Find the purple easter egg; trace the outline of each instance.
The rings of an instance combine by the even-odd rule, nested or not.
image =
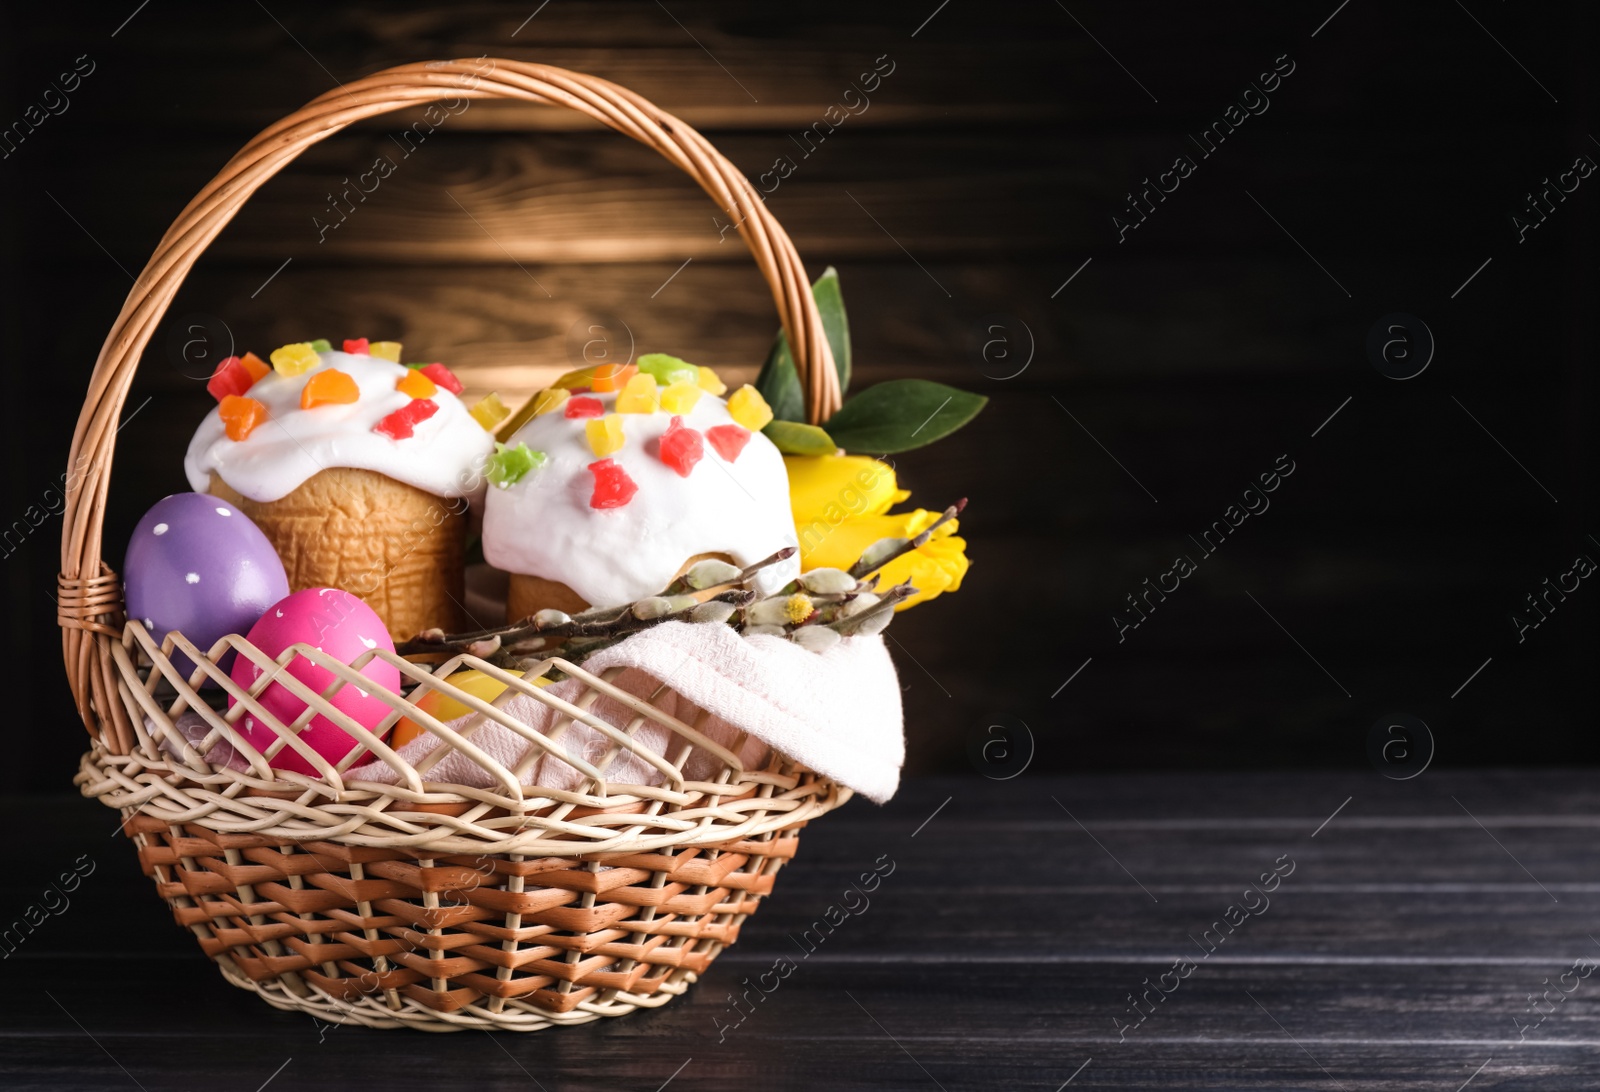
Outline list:
[[[140,520],[130,540],[123,569],[128,617],[139,619],[158,642],[174,629],[205,651],[226,634],[244,634],[270,605],[289,593],[285,569],[265,534],[232,504],[207,494],[179,493],[158,501]],[[187,676],[194,666],[187,657],[174,651],[173,664]]]
[[[307,644],[348,665],[375,648],[394,652],[393,641],[379,615],[353,594],[333,588],[310,588],[290,595],[266,609],[247,635],[251,643],[273,659],[295,644]],[[299,738],[314,752],[335,764],[358,745],[358,741],[332,720],[318,713],[302,727]],[[332,695],[329,703],[366,729],[373,730],[392,710],[384,700],[349,682]],[[259,693],[260,704],[285,725],[291,725],[307,709],[307,703],[283,685],[275,681]],[[334,673],[299,654],[282,669],[315,693],[323,693],[337,679]],[[375,657],[358,669],[362,676],[396,694],[400,688],[400,671],[392,664]],[[236,722],[242,735],[264,753],[278,738],[277,733],[248,713]],[[315,775],[318,771],[287,744],[269,761],[272,767]],[[234,663],[230,678],[247,690],[261,677],[262,669],[242,655]]]

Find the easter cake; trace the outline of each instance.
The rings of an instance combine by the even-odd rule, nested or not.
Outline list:
[[[797,544],[783,456],[760,430],[772,420],[771,411],[754,387],[745,387],[724,400],[725,387],[711,371],[659,353],[642,356],[637,365],[607,365],[571,372],[534,397],[508,425],[490,463],[483,533],[485,560],[511,574],[506,618],[513,623],[547,608],[573,614],[594,607],[614,607],[654,595],[695,563],[712,557],[744,569]],[[799,559],[790,557],[755,574],[753,585],[769,595],[799,575]]]
[[[399,639],[432,625],[463,625],[462,559],[470,503],[481,495],[483,462],[493,449],[492,428],[506,412],[493,394],[470,409],[459,397],[464,388],[444,364],[402,365],[399,344],[363,340],[347,340],[338,352],[326,341],[289,344],[272,352],[270,366],[252,354],[224,359],[207,386],[219,403],[202,421],[189,445],[184,467],[191,488],[230,500],[260,527],[282,558],[292,589],[338,587],[364,599]]]

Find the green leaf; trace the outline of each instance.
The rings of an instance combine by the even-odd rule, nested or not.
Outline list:
[[[783,454],[802,455],[834,455],[838,446],[824,429],[812,425],[774,419],[762,431]]]
[[[806,418],[803,394],[787,341],[781,331],[754,385],[771,408],[776,419],[794,422],[804,422]]]
[[[828,421],[828,432],[837,443],[848,451],[859,453],[891,454],[918,448],[950,434],[968,423],[987,404],[987,398],[934,382],[916,379],[882,381],[853,397]]]
[[[636,362],[640,372],[652,375],[661,387],[669,386],[674,382],[685,381],[693,384],[697,381],[698,367],[672,355],[663,353],[648,353],[640,356]]]
[[[852,353],[848,321],[843,301],[838,273],[834,267],[829,266],[813,286],[813,293],[834,359],[840,387],[841,395],[848,391],[852,374]]]
[[[786,335],[780,330],[755,385],[771,407],[777,419],[805,423],[805,400]],[[842,393],[848,390],[852,371],[852,356],[848,325],[837,270],[829,266],[811,288],[834,359]]]

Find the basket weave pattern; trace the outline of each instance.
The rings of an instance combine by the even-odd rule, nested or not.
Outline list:
[[[140,355],[191,265],[255,190],[307,146],[364,117],[440,99],[505,97],[578,109],[663,154],[730,212],[772,289],[814,422],[838,407],[838,380],[803,268],[789,239],[742,176],[695,131],[628,91],[596,78],[525,62],[481,59],[400,66],[345,85],[269,128],[235,156],[180,215],[137,280],[101,352],[72,445],[58,611],[68,677],[92,742],[75,780],[82,792],[120,810],[147,876],[227,977],[277,1006],[377,1027],[534,1029],[659,1005],[682,991],[737,934],[797,847],[799,827],[849,799],[849,790],[775,753],[757,770],[740,761],[743,733],[723,747],[702,732],[709,715],[678,700],[664,712],[670,680],[643,696],[556,657],[514,676],[470,655],[422,665],[378,649],[347,665],[303,644],[272,658],[237,634],[203,650],[175,631],[159,641],[122,611],[121,581],[101,558],[102,523],[117,421]],[[336,764],[309,750],[298,733],[320,713],[360,744]],[[370,731],[330,704],[345,685],[358,685],[392,712]],[[474,732],[492,721],[527,741],[525,757],[509,767],[473,744]],[[382,740],[403,716],[441,741],[413,765]],[[485,775],[483,787],[436,781],[429,771],[451,753],[466,757]],[[487,704],[445,680],[473,667],[507,685],[502,698]],[[456,700],[475,714],[453,730],[417,707],[430,690]],[[294,723],[279,721],[257,699],[270,684],[286,688],[307,704]],[[538,733],[501,708],[518,694],[554,710],[553,725]],[[333,673],[335,682],[318,694],[281,669],[300,655]],[[377,656],[401,671],[400,693],[376,685],[358,671]],[[568,766],[570,789],[527,784],[538,762]],[[219,665],[231,655],[253,660],[263,674],[244,689]],[[247,713],[276,738],[259,751],[234,726]],[[315,776],[273,769],[269,762],[287,747],[308,761]],[[652,771],[645,785],[607,780],[625,758]],[[351,780],[352,768],[376,760],[393,772],[393,783]],[[531,681],[556,670],[579,684],[565,699]],[[603,720],[592,708],[600,697],[625,710],[626,724]],[[644,726],[672,741],[659,753],[636,738]],[[201,718],[203,739],[178,727]],[[227,710],[206,694],[232,696]]]

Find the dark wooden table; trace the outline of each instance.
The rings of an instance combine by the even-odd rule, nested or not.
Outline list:
[[[1093,1088],[1594,1089],[1600,1080],[1600,900],[1600,795],[1591,772],[1432,770],[1405,782],[1354,773],[968,778],[911,782],[887,808],[858,801],[806,831],[801,853],[741,939],[686,996],[657,1011],[544,1033],[435,1035],[320,1025],[228,987],[168,915],[101,806],[72,797],[10,799],[0,809],[11,838],[2,914],[9,923],[80,857],[94,868],[63,907],[0,964],[0,1086],[9,1089],[523,1089],[1028,1089]],[[742,1019],[729,1000],[784,957],[795,965]],[[812,951],[795,939],[833,906],[848,917]],[[850,882],[879,861],[888,878],[863,898]]]

